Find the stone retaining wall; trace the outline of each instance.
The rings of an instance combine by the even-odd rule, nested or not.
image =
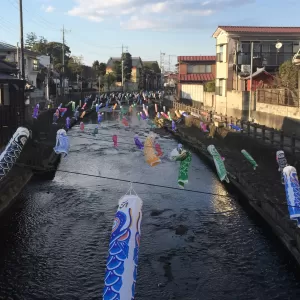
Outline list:
[[[229,131],[213,138],[209,138],[195,126],[187,127],[183,125],[178,127],[178,131],[175,133],[171,131],[170,124],[165,128],[180,142],[192,148],[197,153],[215,170],[213,161],[207,150],[208,145],[213,144],[225,159],[225,163],[231,181],[228,187],[232,187],[238,190],[244,196],[238,200],[245,201],[266,221],[300,266],[300,229],[294,221],[290,220],[286,204],[285,190],[280,181],[280,175],[276,161],[275,156],[277,149],[261,144],[250,137]],[[251,166],[244,158],[240,152],[242,149],[246,149],[252,155],[259,165],[258,169],[254,171]],[[288,156],[289,164],[298,164]]]

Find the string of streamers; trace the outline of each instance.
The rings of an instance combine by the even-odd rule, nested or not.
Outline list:
[[[70,171],[58,169],[56,172],[66,173],[71,174],[90,177],[97,178],[105,179],[115,181],[123,182],[142,185],[155,187],[168,189],[181,191],[182,192],[190,192],[207,195],[216,196],[231,199],[235,197],[231,196],[215,193],[197,190],[185,189],[174,187],[155,184],[136,181],[132,181],[124,179],[104,176],[91,174],[72,171]],[[291,207],[300,208],[299,206],[294,206],[283,203],[276,203],[270,200],[258,200],[260,199],[251,200],[249,199],[250,202],[270,203],[277,206],[287,207]],[[24,164],[20,164],[19,162],[18,166],[23,167],[36,168],[33,166],[28,165]],[[49,171],[54,170],[56,169],[52,169],[40,168],[37,170],[41,171],[43,170],[48,172]]]

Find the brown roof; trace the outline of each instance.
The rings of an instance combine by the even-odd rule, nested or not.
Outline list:
[[[181,82],[184,81],[195,81],[193,82],[200,81],[211,81],[215,79],[213,74],[211,73],[205,73],[201,74],[186,74],[188,75],[181,74],[179,79]]]
[[[219,25],[217,29],[213,35],[215,38],[215,35],[219,33],[220,29],[228,32],[251,33],[268,33],[281,34],[279,33],[288,34],[300,34],[300,27],[280,27],[260,26],[223,26]]]
[[[216,61],[216,56],[179,56],[177,57],[178,61]]]

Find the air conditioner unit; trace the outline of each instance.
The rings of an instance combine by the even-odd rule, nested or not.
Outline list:
[[[244,73],[250,73],[250,65],[241,65],[241,72]]]

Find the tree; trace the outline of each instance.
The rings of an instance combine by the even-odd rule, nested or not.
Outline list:
[[[116,83],[116,77],[114,73],[109,73],[105,75],[104,78],[104,83],[107,85],[108,89],[109,91],[111,86],[115,81]]]
[[[99,68],[99,70],[100,76],[104,76],[106,73],[106,68],[108,66],[104,63],[100,63]]]
[[[99,71],[99,66],[100,64],[98,60],[95,60],[92,65],[92,68],[95,72],[97,76]]]
[[[26,37],[25,44],[25,48],[31,50],[33,46],[37,41],[37,35],[33,32],[31,32],[27,34]]]
[[[63,44],[59,42],[48,42],[47,39],[42,36],[38,38],[36,34],[34,32],[30,32],[32,33],[27,34],[26,43],[26,47],[32,51],[38,52],[39,53],[43,55],[49,55],[51,59],[51,63],[53,64],[55,70],[59,72],[61,72],[63,68],[62,61],[63,48]],[[65,66],[67,66],[70,58],[70,54],[71,52],[70,48],[66,45],[64,45],[64,54]]]
[[[94,71],[96,75],[96,77],[103,77],[106,73],[106,64],[104,63],[99,63],[99,61],[97,60],[93,62],[92,68]]]
[[[147,68],[145,69],[151,70],[155,73],[161,73],[161,70],[157,62],[144,62],[143,64],[144,68]]]
[[[83,57],[81,56],[71,56],[68,62],[67,69],[67,73],[69,77],[69,78],[73,80],[77,78],[77,75],[80,75],[80,77],[83,70]]]
[[[291,91],[293,91],[297,89],[298,87],[298,68],[297,66],[293,64],[291,60],[289,60],[285,62],[279,67],[279,73],[280,81],[282,86],[289,89]]]
[[[215,92],[215,82],[214,80],[212,81],[207,82],[204,86],[204,90],[207,92]]]
[[[114,61],[112,69],[114,74],[116,78],[117,83],[122,81],[122,66],[120,61]]]
[[[128,81],[131,79],[132,67],[132,57],[130,53],[126,52],[125,54],[124,52],[122,56],[123,64],[124,78],[127,82]]]

